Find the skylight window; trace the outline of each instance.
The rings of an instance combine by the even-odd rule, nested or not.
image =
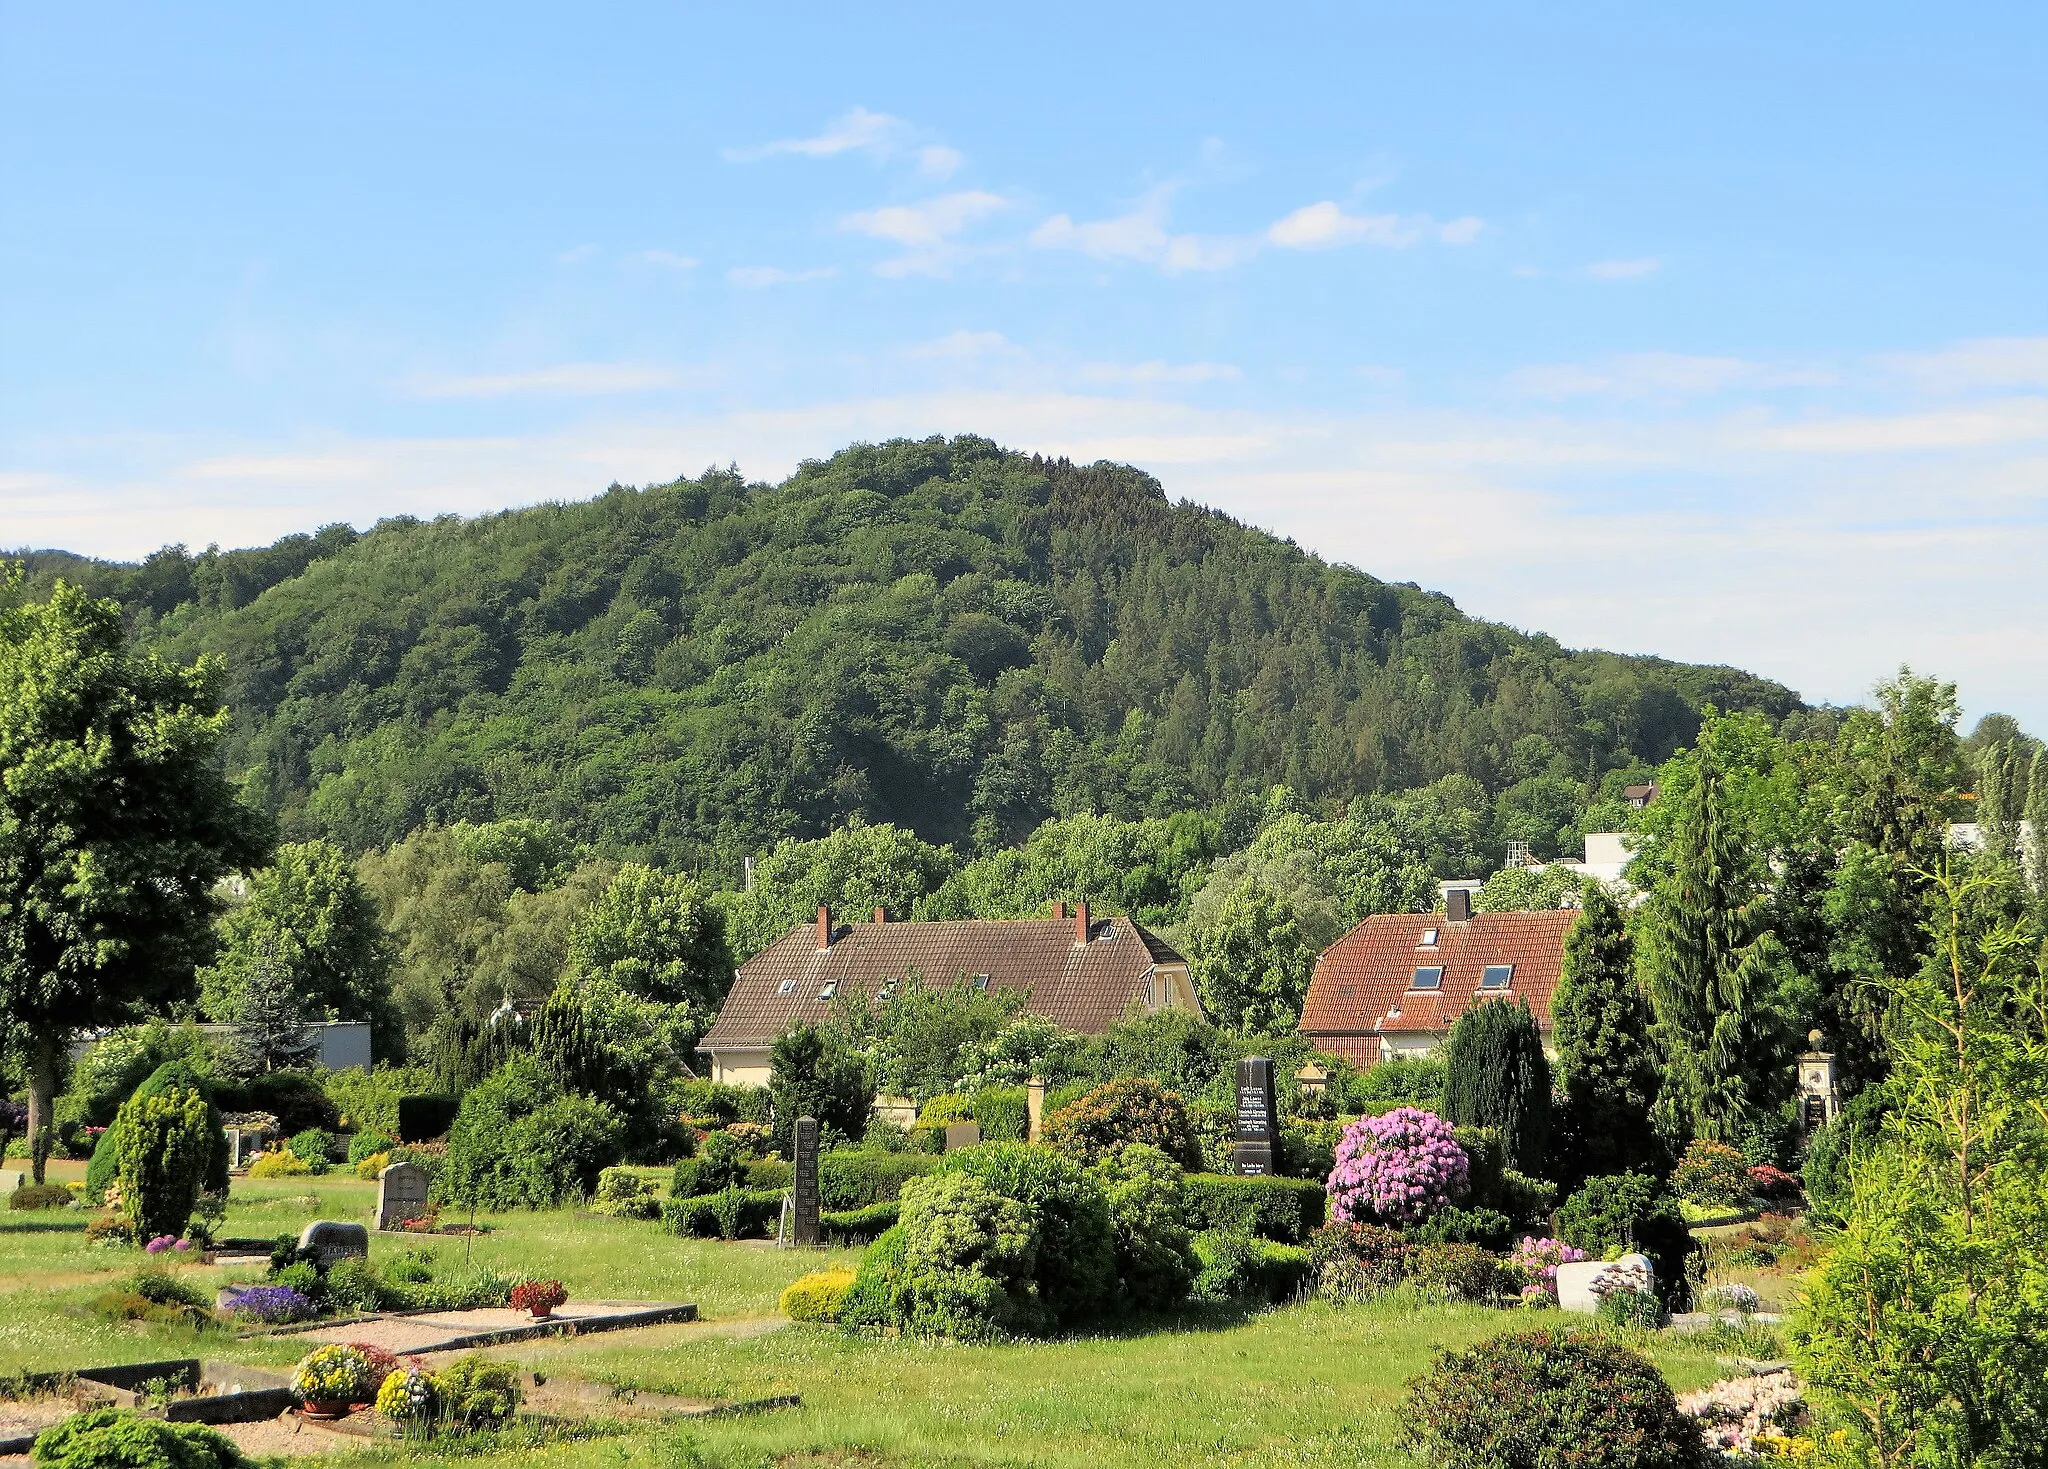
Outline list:
[[[1411,988],[1415,990],[1439,990],[1442,985],[1444,970],[1443,966],[1418,966],[1414,969]]]
[[[822,1001],[830,1000],[835,997],[837,990],[837,982],[828,982],[820,991],[817,998]]]
[[[991,984],[991,976],[986,973],[978,973],[973,976],[973,986],[975,990],[986,992]]]
[[[1439,942],[1439,929],[1432,927],[1422,931],[1417,947],[1422,948],[1432,948],[1437,946]]]
[[[782,981],[778,987],[777,993],[781,995],[787,995],[793,992],[795,985],[795,981],[792,977]]]
[[[1514,966],[1510,964],[1485,966],[1482,974],[1481,989],[1486,990],[1498,990],[1508,988],[1511,982]]]

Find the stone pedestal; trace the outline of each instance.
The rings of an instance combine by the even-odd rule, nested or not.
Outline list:
[[[1046,1087],[1045,1081],[1038,1077],[1032,1077],[1027,1084],[1027,1107],[1028,1121],[1027,1140],[1034,1143],[1038,1140],[1042,1124]]]

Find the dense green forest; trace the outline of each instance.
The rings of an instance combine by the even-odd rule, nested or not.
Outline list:
[[[1567,848],[1606,777],[1655,765],[1694,738],[1703,706],[1759,712],[1778,725],[1822,718],[1784,687],[1739,671],[1585,651],[1466,616],[1442,595],[1379,580],[1166,493],[1137,469],[1030,458],[968,437],[852,447],[770,486],[728,472],[482,517],[384,520],[364,535],[339,525],[249,551],[164,549],[137,566],[91,561],[62,552],[24,552],[32,597],[61,577],[121,602],[137,642],[182,663],[209,653],[224,661],[233,723],[225,758],[246,799],[274,813],[285,838],[325,837],[352,851],[386,847],[424,826],[541,817],[589,848],[733,882],[742,856],[858,820],[895,823],[930,841],[983,852],[1018,842],[1049,817],[1099,813],[1132,820],[1259,803],[1274,785],[1330,813],[1355,797],[1470,776],[1498,805],[1489,840],[1528,839],[1540,856]]]

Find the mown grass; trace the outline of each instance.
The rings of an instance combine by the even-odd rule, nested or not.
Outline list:
[[[377,1462],[547,1463],[573,1469],[621,1466],[930,1466],[1401,1465],[1399,1408],[1407,1378],[1427,1367],[1435,1347],[1461,1345],[1542,1318],[1470,1307],[1424,1306],[1397,1296],[1356,1308],[1311,1304],[1250,1316],[1199,1313],[1118,1332],[1053,1342],[971,1347],[848,1338],[829,1328],[779,1326],[775,1297],[796,1274],[854,1257],[674,1239],[648,1224],[558,1212],[484,1218],[494,1229],[472,1245],[477,1261],[562,1279],[578,1298],[695,1300],[711,1325],[538,1343],[505,1352],[537,1368],[654,1390],[736,1401],[799,1393],[801,1408],[566,1443],[473,1441],[439,1450],[383,1448],[366,1457]],[[196,1354],[282,1364],[299,1353],[290,1339],[244,1342],[161,1327],[104,1323],[90,1312],[91,1298],[145,1261],[139,1251],[85,1247],[80,1213],[0,1214],[0,1372]],[[237,1182],[226,1233],[273,1236],[319,1217],[363,1218],[374,1186],[336,1176]],[[1711,1347],[1663,1336],[1643,1343],[1680,1390],[1725,1374]],[[384,1256],[415,1241],[377,1235],[372,1255]],[[462,1240],[442,1239],[435,1246],[449,1265],[465,1253]],[[209,1284],[221,1271],[192,1271]]]

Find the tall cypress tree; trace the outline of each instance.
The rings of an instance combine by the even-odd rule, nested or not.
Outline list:
[[[1566,937],[1560,979],[1551,1001],[1563,1106],[1554,1120],[1552,1170],[1567,1179],[1616,1174],[1653,1165],[1661,1151],[1650,1121],[1660,1082],[1651,1035],[1653,1016],[1635,973],[1635,952],[1623,910],[1602,886],[1589,885],[1581,915]]]
[[[1738,844],[1727,807],[1724,774],[1710,742],[1701,740],[1695,778],[1672,838],[1672,874],[1653,897],[1651,914],[1658,934],[1650,962],[1650,994],[1666,1070],[1658,1108],[1661,1131],[1738,1143],[1760,1109],[1777,1100],[1786,1048],[1777,999],[1789,966],[1783,946],[1763,928],[1754,863]]]
[[[2020,855],[2022,804],[2026,796],[2027,774],[2024,751],[2016,741],[2004,741],[1987,748],[1978,760],[1979,832],[1982,849],[2008,862]]]
[[[1551,1072],[1536,1023],[1524,997],[1512,1002],[1490,998],[1468,1008],[1456,1021],[1446,1045],[1445,1117],[1455,1124],[1498,1129],[1507,1166],[1532,1174],[1544,1165],[1550,1129]]]
[[[2025,810],[2027,826],[2024,841],[2025,866],[2031,891],[2037,901],[2048,902],[2048,747],[2036,752],[2031,762]]]

